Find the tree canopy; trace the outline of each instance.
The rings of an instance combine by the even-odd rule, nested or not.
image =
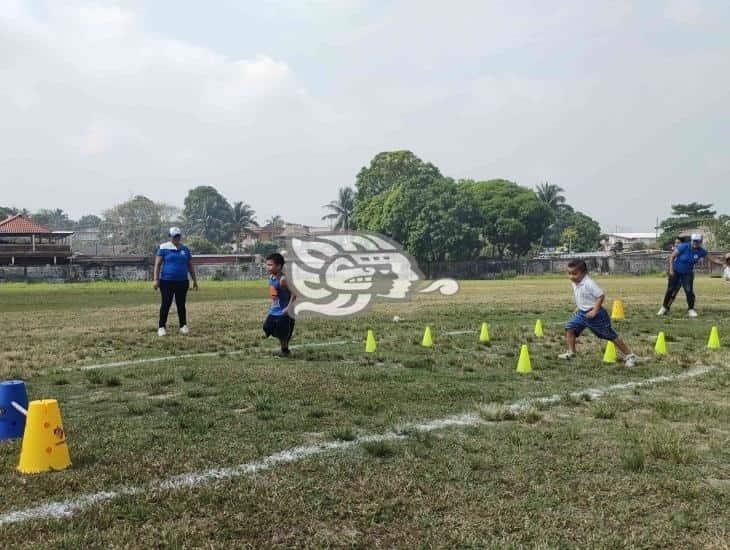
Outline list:
[[[227,199],[211,186],[198,186],[189,191],[184,201],[183,218],[184,224],[191,235],[198,235],[215,244],[221,244],[227,241],[232,233],[231,221],[233,216],[233,210]]]

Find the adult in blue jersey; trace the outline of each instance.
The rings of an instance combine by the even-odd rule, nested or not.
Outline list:
[[[702,236],[698,234],[692,234],[690,243],[679,243],[673,251],[669,261],[669,276],[667,289],[662,306],[658,312],[659,316],[667,315],[681,288],[684,289],[688,306],[688,315],[693,318],[698,316],[695,309],[696,297],[693,289],[694,277],[694,265],[707,256],[707,252],[702,246]]]
[[[154,269],[154,288],[160,290],[161,298],[161,304],[159,317],[158,336],[165,336],[168,314],[174,299],[179,319],[180,333],[188,334],[186,310],[186,298],[189,287],[188,273],[192,277],[194,290],[198,289],[196,274],[192,262],[192,255],[188,247],[182,244],[182,234],[180,228],[172,227],[169,231],[171,241],[161,244],[156,254]]]

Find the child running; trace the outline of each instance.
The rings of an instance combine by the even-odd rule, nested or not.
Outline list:
[[[290,357],[289,343],[292,337],[295,323],[294,319],[290,314],[291,308],[296,296],[291,290],[283,273],[284,259],[280,253],[273,253],[266,257],[266,268],[269,275],[269,292],[272,299],[272,304],[269,309],[268,315],[263,325],[263,330],[267,338],[271,336],[275,337],[280,341],[281,351],[275,354],[278,357]]]
[[[725,266],[723,272],[723,280],[726,282],[730,283],[730,253],[725,254]]]
[[[588,275],[588,269],[584,260],[573,260],[568,265],[568,276],[572,283],[577,309],[576,313],[566,326],[566,339],[568,351],[558,357],[567,360],[574,358],[576,354],[576,340],[587,327],[599,338],[613,342],[624,355],[624,364],[628,367],[636,366],[637,358],[626,344],[613,329],[609,315],[603,306],[605,295],[603,291]]]

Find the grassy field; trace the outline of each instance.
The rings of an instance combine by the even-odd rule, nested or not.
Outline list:
[[[602,365],[602,344],[590,335],[581,339],[578,360],[563,364],[555,357],[564,349],[562,327],[573,309],[568,280],[523,278],[496,282],[465,282],[457,297],[421,297],[407,304],[378,306],[364,317],[343,321],[303,318],[298,323],[292,360],[273,359],[274,341],[263,341],[260,327],[267,305],[265,283],[204,282],[189,298],[190,336],[156,337],[157,296],[148,284],[0,285],[0,379],[24,378],[31,398],[58,398],[70,444],[73,468],[47,475],[21,476],[15,472],[20,442],[0,442],[0,547],[270,547],[274,546],[435,547],[728,547],[730,533],[730,374],[727,351],[705,350],[710,327],[717,324],[722,336],[730,336],[730,286],[702,277],[697,283],[699,320],[687,320],[680,304],[667,320],[654,317],[666,280],[659,278],[599,278],[610,299],[624,299],[628,318],[616,327],[643,360],[635,369]],[[176,476],[252,463],[289,448],[332,443],[337,448],[242,475],[223,474],[176,489],[164,484]],[[62,519],[33,519],[1,525],[8,513],[105,491],[121,494]],[[717,366],[706,374],[624,389],[596,399],[584,390],[686,373],[698,365]],[[430,430],[418,424],[460,414],[472,415],[468,426]],[[521,343],[529,344],[535,372],[521,377],[514,372]],[[209,355],[101,368],[84,368],[121,361],[205,353]],[[666,331],[670,355],[655,358],[652,341],[660,330]],[[363,341],[368,327],[378,336],[378,353],[366,356]],[[553,395],[561,397],[554,403],[537,402],[514,413],[513,402]],[[481,321],[489,322],[492,345],[480,346],[476,337]],[[419,345],[425,325],[433,327],[435,348],[426,350]],[[545,324],[546,338],[531,336],[537,318]],[[169,328],[177,328],[173,310]]]

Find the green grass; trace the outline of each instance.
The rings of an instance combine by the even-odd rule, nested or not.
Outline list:
[[[610,298],[623,298],[628,318],[616,328],[645,360],[635,369],[602,365],[602,344],[590,335],[580,339],[578,359],[567,364],[556,359],[564,346],[561,326],[572,312],[570,284],[559,278],[464,283],[456,297],[422,296],[404,305],[380,305],[361,318],[336,321],[314,318],[299,319],[294,344],[347,340],[346,346],[296,348],[290,361],[270,358],[276,342],[262,340],[260,327],[267,305],[265,283],[207,283],[189,298],[190,336],[178,335],[173,311],[169,337],[156,338],[157,298],[147,283],[102,283],[71,285],[0,285],[4,330],[0,342],[0,379],[20,377],[26,381],[31,398],[53,397],[60,401],[74,465],[67,472],[25,477],[15,473],[19,442],[0,442],[0,484],[4,496],[0,513],[123,486],[136,486],[181,474],[249,462],[294,446],[361,439],[352,448],[201,487],[119,498],[79,513],[72,519],[2,526],[1,545],[100,546],[401,546],[477,547],[488,541],[491,546],[721,547],[728,539],[730,436],[729,375],[725,367],[699,378],[628,391],[594,400],[578,390],[679,373],[696,364],[727,364],[728,353],[704,350],[711,325],[730,337],[730,294],[717,281],[697,280],[701,319],[689,321],[678,311],[666,320],[654,315],[665,281],[657,277],[600,279]],[[472,412],[483,424],[424,433],[414,428],[421,421]],[[216,355],[85,371],[80,366],[142,358],[207,352]],[[529,406],[516,415],[509,405],[523,398],[560,395],[559,404]],[[534,373],[518,377],[514,371],[522,343],[530,345]],[[652,340],[661,329],[670,337],[670,355],[655,359]],[[378,339],[378,353],[364,354],[365,329],[372,328]],[[491,346],[478,344],[478,329],[482,321],[490,323]],[[419,346],[425,325],[433,328],[434,349]],[[546,325],[544,340],[531,335],[537,317]],[[368,439],[369,434],[394,432],[401,437],[384,441]],[[449,336],[443,333],[464,330],[473,333]]]

